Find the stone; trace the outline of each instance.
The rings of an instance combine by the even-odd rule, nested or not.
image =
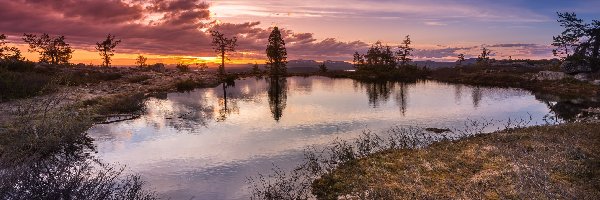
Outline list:
[[[595,85],[600,86],[600,80],[594,80],[590,82],[591,84]]]
[[[541,80],[539,81],[546,80],[550,80],[554,81],[555,80],[559,80],[563,79],[567,77],[567,74],[563,73],[564,72],[548,71],[541,71],[539,72],[533,76],[533,80]]]
[[[586,73],[579,73],[575,75],[572,77],[580,81],[588,81],[588,74]]]
[[[560,69],[564,72],[568,74],[588,73],[591,72],[592,72],[592,70],[591,66],[583,63],[578,63],[570,61],[565,61],[560,65]]]

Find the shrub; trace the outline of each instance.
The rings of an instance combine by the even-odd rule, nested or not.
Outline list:
[[[145,94],[141,93],[130,95],[117,95],[109,98],[105,98],[101,99],[99,105],[96,109],[96,113],[102,115],[118,114],[141,113],[145,111]],[[93,104],[93,101],[89,102]]]
[[[191,79],[187,79],[185,80],[181,80],[177,82],[176,82],[175,86],[177,90],[177,91],[181,92],[186,91],[190,91],[194,89],[198,86],[198,83],[195,81]]]
[[[123,168],[119,169],[107,164],[102,163],[91,154],[94,149],[91,138],[85,133],[92,124],[88,114],[69,107],[58,108],[64,98],[60,96],[53,96],[28,104],[20,105],[15,113],[16,118],[4,129],[0,129],[0,192],[0,199],[156,199],[155,194],[144,189],[144,183],[138,176],[122,174]]]
[[[177,69],[181,72],[189,72],[190,68],[189,69],[189,65],[185,65],[185,64],[180,63],[176,65],[176,69]]]
[[[33,72],[29,73],[8,71],[0,69],[0,102],[12,99],[32,97],[37,95],[49,93],[56,89],[54,84],[52,83],[53,79],[50,75],[39,73],[35,73]]]

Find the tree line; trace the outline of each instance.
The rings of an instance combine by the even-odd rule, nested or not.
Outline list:
[[[72,57],[74,50],[65,40],[65,36],[50,36],[49,34],[43,33],[42,35],[28,34],[24,34],[22,40],[29,45],[29,52],[34,52],[39,54],[39,62],[54,65],[67,65]],[[270,75],[278,76],[286,74],[287,57],[287,53],[284,40],[278,27],[274,27],[269,36],[266,51],[267,58],[266,67]],[[236,51],[237,43],[237,37],[228,38],[222,33],[216,30],[211,30],[210,34],[212,38],[211,46],[217,55],[221,60],[218,70],[219,75],[226,75],[225,68],[225,61],[229,59],[230,54]],[[115,54],[115,49],[122,41],[115,36],[109,33],[104,40],[97,42],[95,47],[102,59],[102,67],[110,67],[112,62],[112,58]],[[2,34],[0,37],[0,61],[24,61],[25,59],[17,47],[7,47],[6,35]],[[135,62],[137,66],[142,67],[147,66],[147,58],[142,55],[138,55]],[[187,65],[180,63],[177,68],[183,70],[188,69]],[[201,64],[201,68],[207,69],[206,64]]]

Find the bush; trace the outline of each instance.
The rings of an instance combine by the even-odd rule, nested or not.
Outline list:
[[[12,99],[25,98],[32,97],[37,95],[49,93],[55,90],[56,86],[52,83],[53,79],[50,75],[40,73],[36,73],[32,72],[31,73],[8,71],[0,69],[0,102]]]
[[[182,92],[186,91],[190,91],[194,89],[198,86],[198,83],[195,81],[191,79],[187,79],[185,80],[181,80],[177,82],[176,82],[175,86],[177,90],[177,91]]]
[[[176,69],[177,69],[181,72],[189,72],[190,70],[189,65],[185,65],[185,64],[180,63],[176,65]]]
[[[20,105],[15,113],[16,117],[5,129],[0,129],[0,182],[0,199],[156,199],[154,193],[144,190],[144,183],[138,176],[122,174],[123,170],[102,163],[91,154],[94,150],[92,139],[85,132],[93,125],[87,113],[68,107],[58,108],[63,97],[53,96],[28,104]]]
[[[137,114],[141,113],[145,111],[145,94],[141,93],[130,95],[118,95],[108,98],[100,99],[98,104],[92,100],[86,102],[92,105],[99,104],[95,111],[98,114],[102,115],[121,114],[128,114],[132,113]]]

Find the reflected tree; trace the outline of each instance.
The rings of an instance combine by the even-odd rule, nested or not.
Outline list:
[[[379,82],[361,82],[360,84],[365,90],[369,99],[369,104],[375,108],[379,106],[381,102],[386,102],[388,101],[395,86],[393,82],[383,81]]]
[[[288,91],[287,83],[287,79],[284,77],[272,76],[267,79],[268,85],[269,83],[268,96],[270,109],[274,119],[279,122],[283,114],[283,110],[284,110],[286,106],[287,96],[287,89]]]
[[[479,104],[482,98],[482,92],[480,88],[481,87],[475,87],[473,88],[472,89],[472,100],[474,108],[478,108],[479,106]]]
[[[455,101],[456,103],[460,103],[462,96],[462,92],[463,86],[460,84],[456,84],[454,85]]]
[[[405,116],[407,108],[407,102],[408,102],[407,98],[408,94],[408,90],[407,83],[400,82],[399,84],[398,82],[399,88],[399,89],[396,94],[396,102],[403,117],[404,116]]]
[[[223,83],[222,86],[223,91],[223,95],[221,99],[219,99],[219,106],[218,115],[216,120],[219,122],[225,121],[230,114],[239,112],[239,108],[237,105],[236,101],[231,102],[228,98],[227,88],[230,87],[235,87],[235,82],[231,82],[229,83]]]

